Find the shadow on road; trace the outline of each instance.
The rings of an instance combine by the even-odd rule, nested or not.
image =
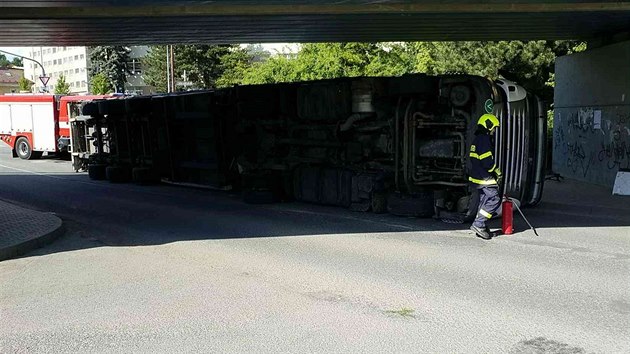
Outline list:
[[[355,212],[336,207],[321,206],[295,202],[264,205],[244,204],[236,193],[164,185],[142,186],[127,184],[112,184],[105,181],[90,181],[85,174],[27,174],[0,172],[0,198],[43,211],[53,211],[65,221],[69,233],[79,237],[78,242],[62,238],[49,246],[23,257],[103,246],[132,246],[157,245],[180,241],[240,238],[376,233],[468,230],[468,225],[446,223],[438,220],[397,217],[392,215]],[[543,199],[538,207],[523,209],[527,217],[538,228],[630,226],[630,198],[613,196],[604,188],[566,180],[562,182],[547,181]],[[515,232],[527,232],[527,226],[515,211]],[[489,226],[500,229],[500,220],[494,220]]]

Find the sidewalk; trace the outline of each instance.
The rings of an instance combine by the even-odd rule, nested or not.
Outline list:
[[[539,209],[551,208],[569,213],[574,213],[587,216],[602,216],[622,220],[630,221],[630,196],[626,196],[612,195],[612,188],[604,187],[570,179],[565,179],[561,182],[549,180],[545,181],[542,200]]]
[[[51,241],[62,234],[62,222],[60,218],[52,214],[26,209],[0,200],[0,261],[18,256],[37,248]]]

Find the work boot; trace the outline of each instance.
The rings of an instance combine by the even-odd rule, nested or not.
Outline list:
[[[480,228],[474,225],[473,224],[470,228],[472,231],[476,233],[476,236],[481,238],[485,240],[488,240],[492,238],[490,234],[490,233],[487,232],[485,226],[484,228]]]

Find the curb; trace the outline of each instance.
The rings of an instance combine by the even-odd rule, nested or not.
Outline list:
[[[6,247],[0,249],[0,262],[17,257],[36,249],[44,246],[50,243],[65,233],[65,227],[62,219],[57,216],[55,216],[59,221],[59,225],[53,230],[39,237],[20,243]]]

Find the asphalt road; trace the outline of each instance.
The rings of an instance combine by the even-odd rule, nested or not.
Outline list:
[[[69,162],[50,159],[23,161],[11,158],[7,147],[0,148],[0,198],[43,211],[57,212],[67,226],[67,234],[52,244],[23,257],[0,263],[0,352],[296,352],[557,353],[630,353],[630,213],[624,213],[628,199],[600,200],[596,188],[586,204],[576,204],[586,190],[548,183],[543,205],[525,211],[539,229],[540,238],[517,224],[517,234],[484,241],[475,237],[462,225],[445,224],[438,221],[350,212],[339,208],[293,203],[258,206],[248,205],[228,193],[168,186],[145,187],[90,181],[85,174],[72,174]]]

